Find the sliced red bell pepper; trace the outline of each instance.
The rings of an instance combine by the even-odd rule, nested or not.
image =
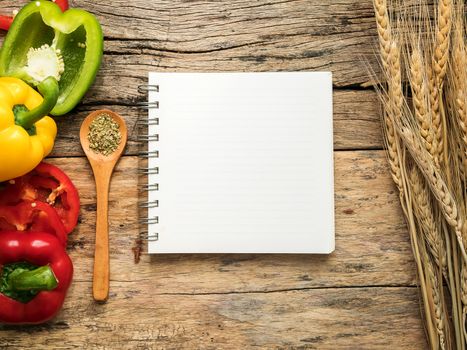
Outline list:
[[[14,19],[14,17],[2,15],[0,15],[0,30],[3,30],[8,31]],[[51,0],[54,2],[58,5],[63,12],[67,11],[69,7],[69,5],[68,0]]]
[[[33,171],[19,178],[10,181],[6,183],[4,188],[0,192],[0,205],[14,205],[24,201],[41,201],[49,204],[56,210],[64,226],[67,233],[71,233],[74,228],[77,224],[79,213],[80,203],[78,191],[67,175],[56,166],[42,162]]]
[[[54,2],[60,7],[63,12],[66,12],[64,11],[68,10],[69,6],[68,0],[51,0]]]
[[[5,30],[7,31],[10,27],[13,21],[13,17],[6,16],[4,15],[0,15],[0,28],[1,30]]]
[[[15,230],[23,232],[45,232],[53,234],[61,243],[65,248],[67,243],[67,234],[59,216],[55,210],[48,204],[38,201],[33,202],[25,201],[13,206],[0,205],[0,231],[13,231]]]
[[[0,323],[13,324],[37,324],[45,322],[53,318],[59,311],[62,306],[73,276],[73,266],[71,260],[58,240],[53,236],[47,233],[35,233],[23,234],[19,232],[14,231],[10,232],[0,232]]]

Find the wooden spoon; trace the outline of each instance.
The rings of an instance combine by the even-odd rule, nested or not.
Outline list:
[[[123,151],[127,140],[127,130],[126,125],[121,116],[109,110],[98,110],[91,113],[83,122],[80,131],[80,141],[83,149],[92,167],[95,179],[97,196],[97,211],[96,228],[95,251],[94,269],[93,278],[93,296],[96,301],[103,302],[108,299],[109,291],[109,276],[110,272],[109,265],[109,243],[108,220],[108,200],[110,180],[113,170]],[[88,134],[90,125],[94,119],[103,113],[111,116],[119,125],[121,136],[121,141],[117,149],[111,154],[107,156],[96,153],[89,148]]]

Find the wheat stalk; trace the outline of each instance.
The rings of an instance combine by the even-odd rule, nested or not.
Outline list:
[[[456,4],[453,16],[452,45],[452,53],[447,78],[446,103],[448,107],[448,136],[451,158],[450,171],[453,175],[452,188],[460,205],[460,210],[464,217],[467,213],[465,180],[467,155],[467,54],[465,41],[467,37],[467,33],[465,28],[466,19],[463,1]],[[463,232],[464,242],[467,242],[467,228],[464,222]]]
[[[461,300],[463,305],[462,312],[464,328],[464,334],[467,339],[467,336],[465,326],[467,319],[467,264],[463,263],[465,264],[462,264],[461,275]]]
[[[462,219],[459,214],[455,200],[447,185],[438,169],[433,164],[430,156],[412,130],[405,126],[403,126],[401,122],[397,122],[396,125],[398,133],[415,161],[418,165],[438,203],[441,211],[446,221],[454,230],[461,253],[465,261],[467,262],[467,256],[463,242],[462,235]]]
[[[458,208],[454,197],[450,191],[441,174],[439,169],[435,166],[429,154],[423,146],[421,136],[417,137],[415,133],[408,127],[404,126],[400,122],[396,124],[396,129],[405,145],[420,169],[428,184],[442,214],[447,222],[453,229],[457,243],[457,247],[452,245],[452,254],[448,254],[447,258],[450,259],[452,255],[453,262],[449,262],[449,280],[451,288],[453,307],[452,311],[456,342],[457,349],[464,349],[465,340],[464,333],[461,333],[464,328],[460,323],[463,315],[460,306],[460,298],[461,288],[459,278],[461,277],[458,265],[457,253],[459,250],[462,258],[461,264],[467,262],[467,256],[463,242],[462,227],[462,219],[459,214]],[[451,247],[448,243],[449,237],[446,235],[447,243],[447,247]],[[426,306],[424,311],[427,312]],[[429,344],[433,344],[432,340]]]
[[[389,45],[388,68],[387,72],[388,76],[388,95],[386,108],[388,118],[394,123],[395,130],[398,123],[402,122],[402,115],[404,104],[404,95],[402,89],[402,80],[400,47],[396,41],[392,40]],[[426,318],[430,320],[433,316],[429,305],[427,284],[425,280],[425,273],[423,269],[422,255],[420,254],[419,243],[419,237],[417,237],[416,227],[412,209],[411,195],[407,188],[407,184],[405,170],[401,168],[401,181],[404,189],[400,193],[401,204],[407,216],[413,251],[416,262],[420,280],[420,287],[422,292]],[[436,340],[436,336],[433,325],[431,322],[427,324],[429,338],[431,344],[435,344]],[[399,163],[402,164],[404,157],[402,156],[403,152],[397,143],[399,152],[397,155]],[[396,136],[396,141],[399,139]]]
[[[467,161],[467,64],[464,0],[436,0],[434,22],[430,7],[425,0],[408,4],[397,1],[400,10],[395,27],[391,26],[387,0],[373,0],[378,33],[381,62],[385,79],[378,91],[384,107],[384,126],[391,174],[399,190],[403,212],[406,217],[420,284],[421,293],[426,317],[426,327],[431,349],[466,349],[467,331],[467,255],[465,249],[467,242],[467,191],[466,187]],[[410,97],[403,88],[404,74],[408,77],[411,93]],[[443,277],[447,280],[449,307],[444,298]],[[401,62],[401,52],[405,59]]]

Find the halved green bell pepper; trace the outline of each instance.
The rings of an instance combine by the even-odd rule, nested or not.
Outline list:
[[[94,81],[102,60],[103,50],[103,35],[101,27],[95,16],[83,10],[73,9],[62,12],[59,6],[50,1],[34,1],[22,8],[16,16],[3,44],[0,54],[0,75],[17,77],[24,80],[33,86],[37,86],[48,77],[54,77],[59,83],[59,96],[56,105],[50,113],[55,116],[63,115],[73,109],[81,100]]]

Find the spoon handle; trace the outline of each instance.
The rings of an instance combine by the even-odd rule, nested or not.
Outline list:
[[[100,168],[99,171],[95,171],[95,175],[97,198],[97,212],[96,227],[95,250],[93,281],[93,296],[95,301],[103,302],[108,299],[109,291],[109,277],[110,273],[109,264],[109,246],[108,213],[108,201],[111,169]]]

